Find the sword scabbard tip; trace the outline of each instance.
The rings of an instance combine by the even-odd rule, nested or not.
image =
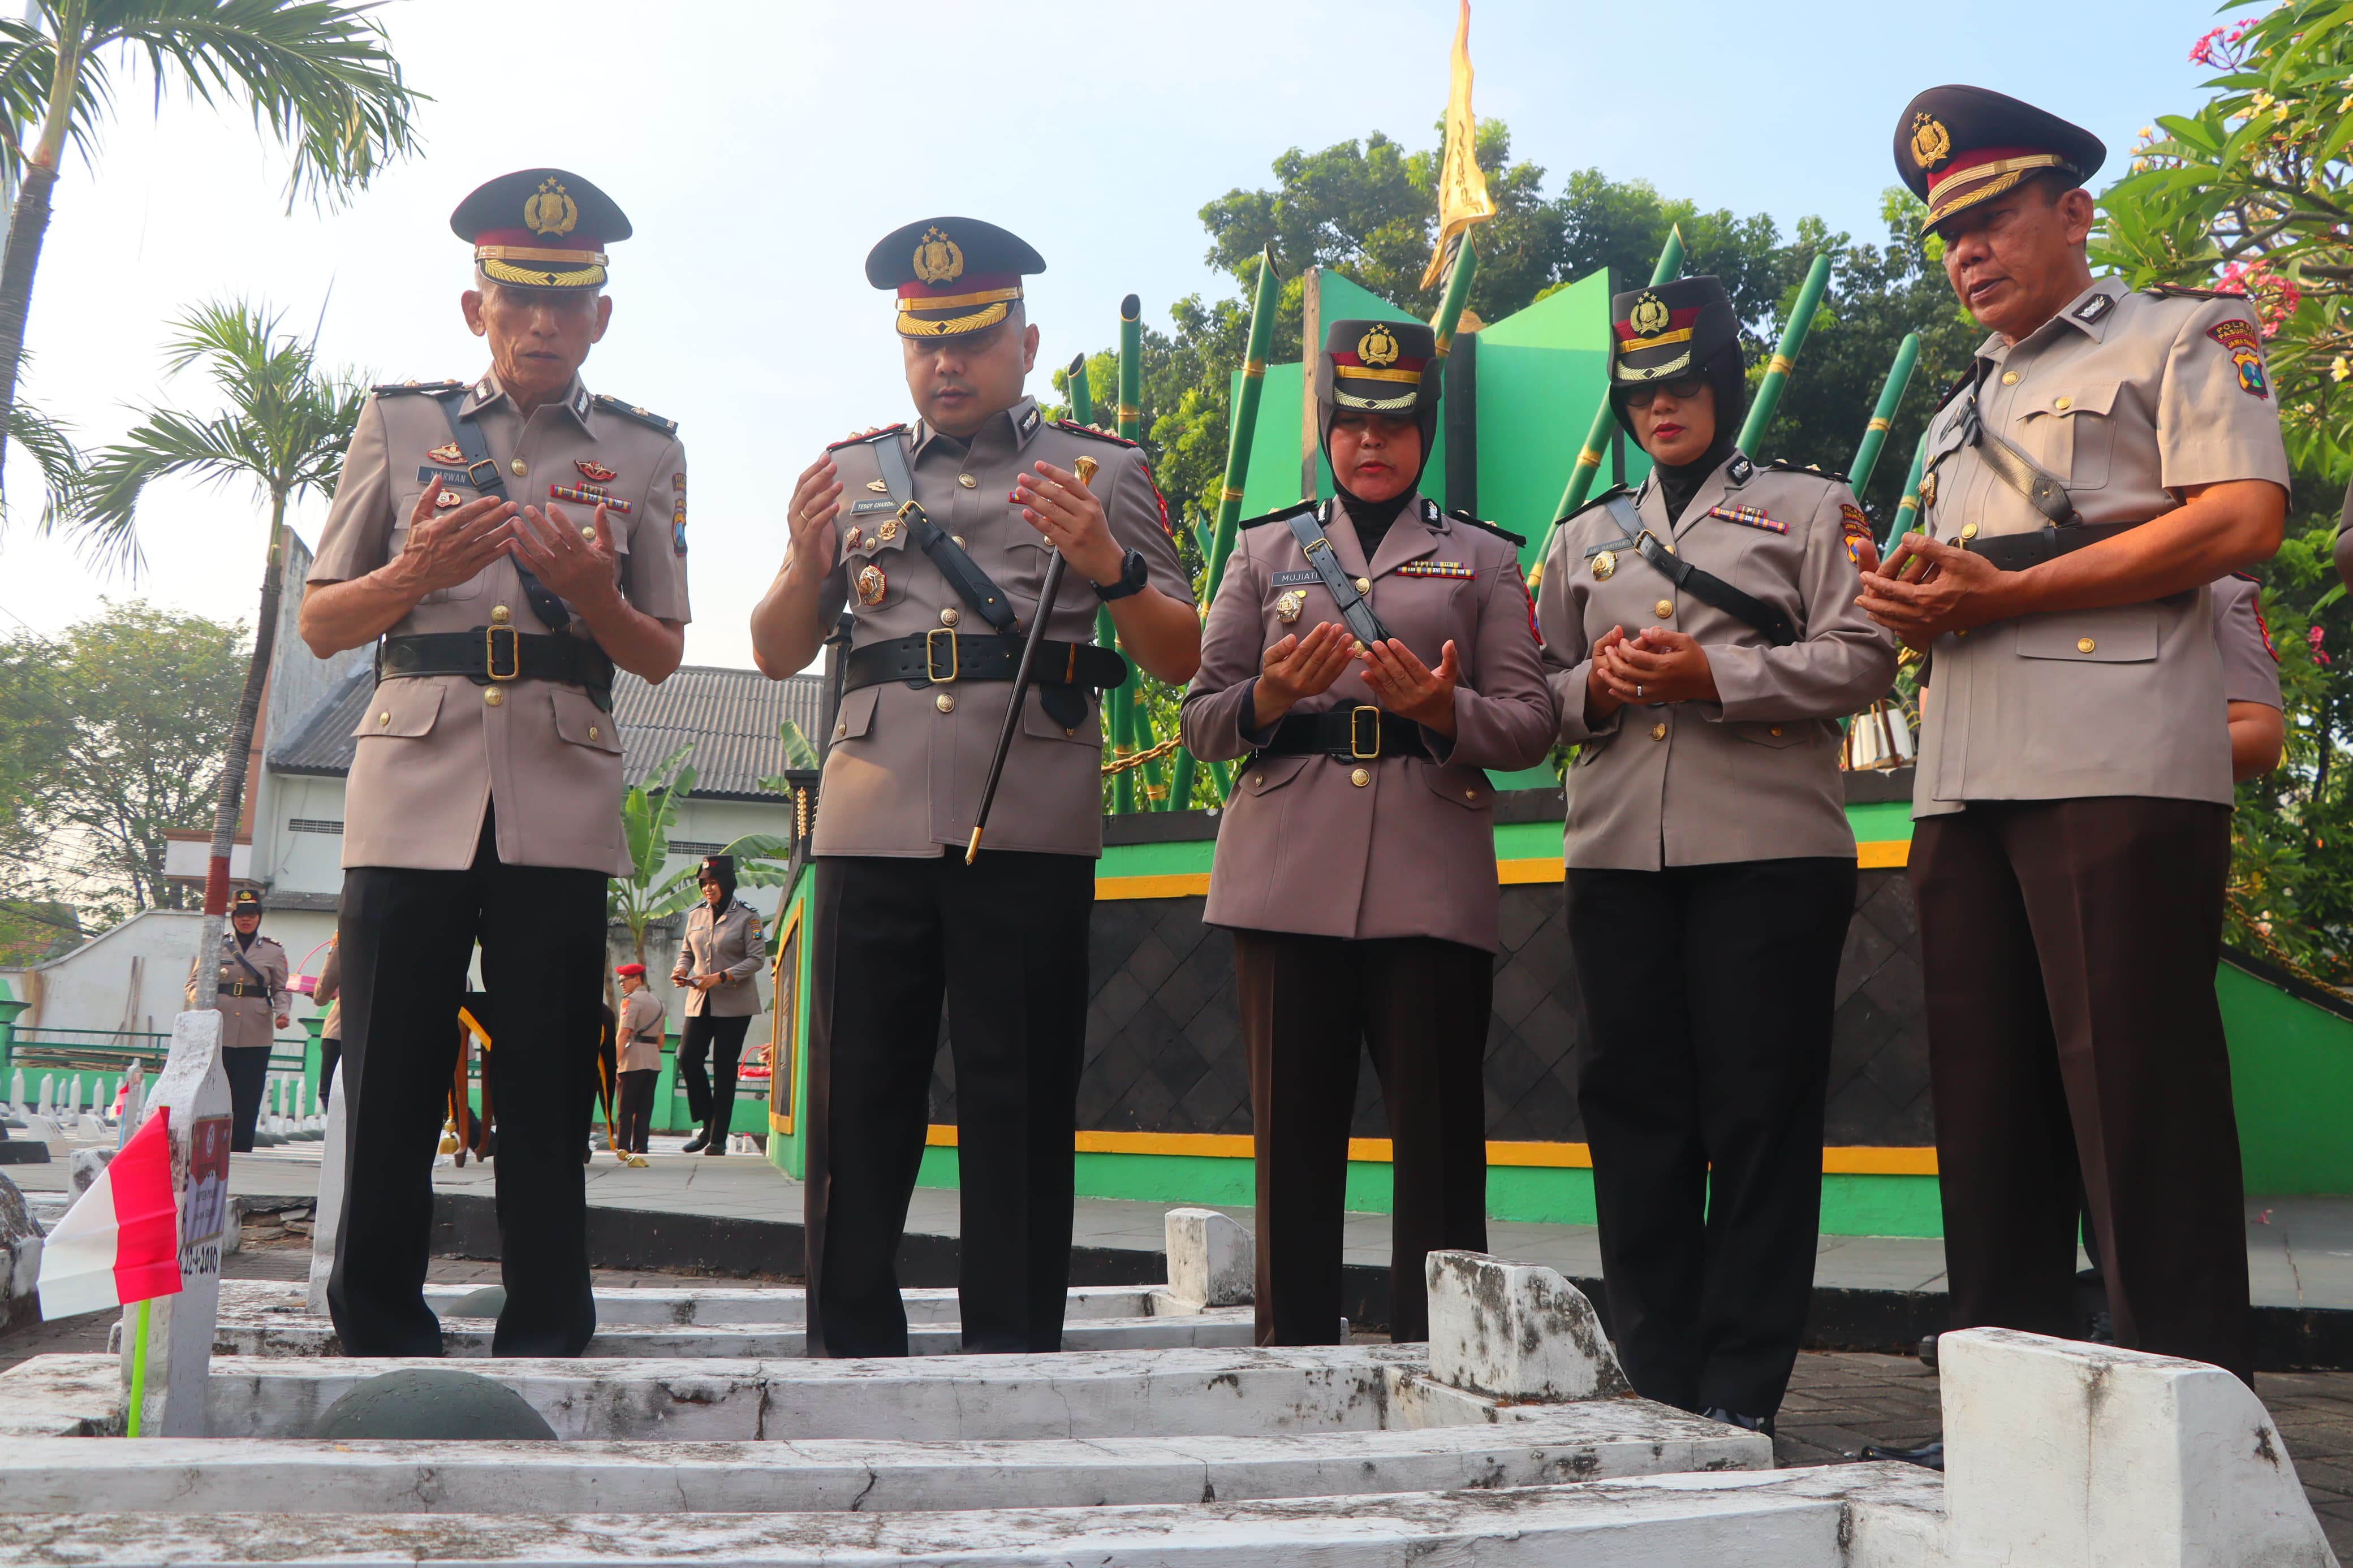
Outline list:
[[[969,865],[974,863],[981,842],[983,828],[976,826],[970,838],[965,858],[965,864]]]

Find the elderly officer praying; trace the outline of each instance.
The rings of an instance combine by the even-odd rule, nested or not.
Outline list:
[[[605,247],[632,232],[617,204],[580,176],[544,167],[501,176],[468,195],[450,222],[473,248],[474,285],[459,300],[468,327],[487,341],[491,365],[477,381],[379,386],[359,416],[301,611],[302,637],[320,657],[377,640],[375,693],[360,721],[347,793],[340,940],[349,1162],[340,1251],[328,1299],[346,1354],[438,1355],[439,1324],[422,1299],[431,1213],[430,1171],[450,1080],[470,958],[479,942],[499,1092],[499,1209],[507,1301],[492,1341],[494,1355],[576,1355],[594,1333],[580,1144],[590,1085],[580,1056],[598,1032],[607,877],[630,868],[621,826],[622,744],[610,708],[616,666],[657,683],[678,666],[689,609],[685,576],[685,458],[672,422],[583,386],[578,370],[609,322]]]
[[[924,1144],[928,1083],[946,997],[958,1102],[962,1214],[961,1317],[966,1351],[1053,1351],[1060,1347],[1072,1217],[1075,1107],[1088,995],[1087,947],[1101,828],[1099,689],[1126,679],[1126,661],[1092,641],[1097,605],[1106,605],[1126,652],[1154,676],[1181,683],[1198,663],[1199,625],[1156,489],[1134,446],[1077,424],[1047,421],[1022,388],[1040,339],[1023,311],[1022,278],[1045,267],[1031,247],[1001,227],[945,216],[906,225],[868,256],[868,281],[894,292],[906,381],[922,420],[839,443],[802,474],[789,504],[790,553],[751,622],[758,668],[778,679],[806,666],[854,596],[839,715],[831,732],[817,826],[807,1213],[809,1347],[816,1355],[906,1354],[908,1336],[892,1265]],[[981,853],[967,865],[965,851],[1028,629],[1043,614],[1047,632]],[[1052,606],[1040,607],[1050,545],[1064,553],[1071,575]],[[1082,456],[1101,464],[1091,489],[1075,473]]]

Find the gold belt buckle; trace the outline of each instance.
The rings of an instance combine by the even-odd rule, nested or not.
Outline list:
[[[933,684],[949,683],[958,679],[960,668],[960,649],[955,640],[956,635],[951,628],[940,627],[928,630],[925,635],[926,676]],[[938,638],[945,637],[950,657],[948,671],[944,675],[938,671],[935,653]]]
[[[1380,710],[1376,706],[1357,705],[1351,711],[1349,722],[1350,756],[1352,760],[1374,760],[1381,756],[1381,740],[1379,725]],[[1360,739],[1367,721],[1370,726],[1370,747],[1366,750]]]
[[[484,627],[486,672],[491,680],[496,682],[511,681],[520,678],[520,632],[512,626],[492,626]],[[496,655],[496,637],[502,632],[510,637],[509,668],[502,674],[499,668]]]

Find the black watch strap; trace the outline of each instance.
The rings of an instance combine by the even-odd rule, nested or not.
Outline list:
[[[1148,562],[1140,550],[1129,549],[1123,559],[1121,575],[1113,584],[1094,584],[1094,590],[1100,600],[1107,603],[1132,595],[1143,590],[1148,584]]]

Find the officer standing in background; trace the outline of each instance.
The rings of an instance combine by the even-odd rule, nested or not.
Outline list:
[[[762,921],[752,907],[737,898],[733,857],[715,854],[702,860],[697,882],[703,898],[688,914],[670,983],[687,990],[686,1020],[679,1051],[679,1068],[687,1089],[691,1114],[702,1124],[700,1131],[685,1144],[683,1152],[725,1155],[742,1047],[751,1019],[761,1010],[756,976],[765,963]],[[711,1058],[712,1077],[705,1076],[705,1055]]]
[[[2205,1361],[2251,1378],[2244,1215],[2229,1064],[2214,988],[2229,855],[2232,768],[2209,584],[2278,548],[2290,472],[2247,301],[2093,279],[2084,250],[2095,207],[2084,185],[2105,155],[2094,136],[2031,106],[1978,88],[1942,87],[1907,105],[1893,139],[1900,174],[1925,200],[1958,299],[1992,334],[1928,427],[1921,531],[1907,535],[1862,585],[1865,610],[1933,660],[1919,752],[1910,870],[1920,916],[1953,1327],[1994,1325],[2071,1337],[2078,1174],[2103,1243],[2118,1343]]]
[[[1491,1015],[1499,913],[1489,768],[1515,772],[1545,759],[1556,728],[1513,534],[1438,507],[1416,492],[1435,438],[1442,368],[1428,325],[1361,320],[1332,322],[1315,373],[1316,413],[1338,495],[1246,522],[1205,626],[1202,667],[1184,698],[1182,734],[1201,760],[1244,759],[1218,841],[1205,921],[1233,929],[1240,1020],[1250,1056],[1257,1193],[1258,1343],[1333,1344],[1342,1331],[1344,1203],[1359,1059],[1370,1047],[1396,1154],[1389,1332],[1399,1342],[1428,1339],[1425,1258],[1434,1248],[1485,1251],[1486,1108],[1481,1076]]]
[[[289,1026],[289,957],[277,941],[258,934],[262,912],[259,894],[248,889],[240,890],[231,899],[229,929],[223,933],[213,1005],[222,1016],[223,1065],[232,1094],[232,1152],[251,1152],[265,1087],[274,1029]],[[195,966],[192,966],[187,993],[190,1007],[200,1007],[206,1002]]]
[[[621,827],[622,747],[609,701],[615,666],[658,683],[678,666],[686,618],[683,450],[670,421],[586,389],[577,372],[610,320],[604,246],[630,235],[628,220],[604,192],[561,169],[529,169],[489,182],[458,206],[451,227],[473,246],[475,284],[459,300],[469,328],[487,340],[491,364],[476,382],[381,386],[361,412],[301,609],[301,636],[320,658],[378,639],[376,691],[362,719],[347,790],[340,925],[350,1170],[329,1305],[347,1354],[438,1355],[440,1328],[422,1300],[431,1211],[430,1170],[448,1091],[470,957],[480,940],[499,1109],[498,1188],[506,1301],[492,1341],[494,1355],[577,1355],[596,1329],[586,1255],[581,1140],[601,997],[607,877],[630,868]]]
[[[618,1020],[619,1108],[616,1153],[625,1158],[647,1152],[652,1103],[661,1062],[665,1016],[663,1005],[646,983],[644,964],[631,962],[616,969],[623,999]]]
[[[842,700],[830,738],[817,825],[807,1227],[811,1354],[905,1355],[906,1328],[893,1264],[923,1149],[944,994],[948,1002],[959,1116],[961,1321],[967,1352],[1059,1349],[1069,1274],[1075,1108],[1088,994],[1087,941],[1102,826],[1100,689],[1126,679],[1125,661],[1092,642],[1097,605],[1106,604],[1126,652],[1158,679],[1181,684],[1198,664],[1199,624],[1157,492],[1134,445],[1080,426],[1048,422],[1022,388],[1039,342],[1022,305],[1022,278],[1045,267],[1027,243],[986,222],[943,216],[909,225],[878,243],[866,262],[870,283],[893,291],[907,383],[921,420],[838,444],[801,475],[789,505],[790,552],[751,623],[758,668],[779,679],[806,667],[854,599]],[[979,856],[965,856],[1029,624],[1037,616],[1050,546],[1069,562]],[[1091,488],[1072,471],[1081,456],[1101,463]]]

